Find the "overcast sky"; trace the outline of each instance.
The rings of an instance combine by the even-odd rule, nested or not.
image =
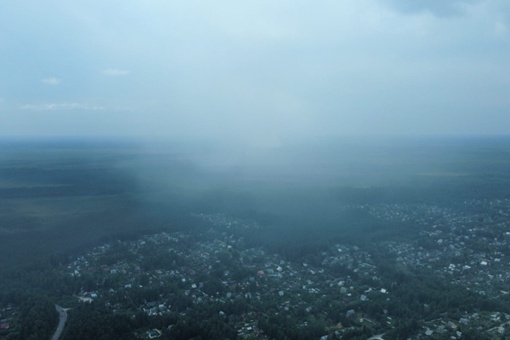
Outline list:
[[[81,1],[36,0],[16,1],[0,0],[0,136],[108,136],[147,136],[230,138],[263,144],[279,143],[281,139],[333,135],[510,134],[510,0],[443,0],[269,1],[171,1],[165,0]]]

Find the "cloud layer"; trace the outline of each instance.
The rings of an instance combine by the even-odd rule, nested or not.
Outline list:
[[[48,85],[52,85],[55,86],[61,83],[62,80],[58,78],[54,77],[48,77],[50,78],[45,78],[41,80],[41,82]]]
[[[80,110],[95,111],[102,110],[106,109],[102,106],[92,105],[80,103],[46,103],[44,104],[27,104],[20,107],[21,110],[38,111],[43,111],[62,110],[67,111]]]
[[[303,136],[362,134],[500,134],[510,132],[510,3],[505,0],[406,1],[402,0],[319,1],[312,4],[304,1],[210,2],[125,1],[119,4],[96,1],[78,1],[62,6],[61,1],[50,0],[50,4],[29,0],[22,3],[1,2],[0,7],[0,48],[5,52],[0,55],[0,96],[7,101],[0,109],[0,134],[32,134],[35,121],[40,121],[41,129],[49,129],[43,122],[56,112],[79,110],[83,134],[110,133],[114,134],[230,138],[266,143]],[[41,133],[60,134],[77,133],[60,125]],[[102,108],[104,116],[98,121],[97,108]]]

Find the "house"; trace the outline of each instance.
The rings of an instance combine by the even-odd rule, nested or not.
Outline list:
[[[153,339],[161,337],[162,333],[160,330],[156,329],[151,329],[153,330],[148,331],[147,336],[148,334],[149,339]]]

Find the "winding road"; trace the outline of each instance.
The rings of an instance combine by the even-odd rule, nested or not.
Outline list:
[[[59,314],[59,323],[55,332],[51,339],[54,340],[58,340],[60,337],[64,328],[65,324],[67,320],[67,308],[63,308],[59,305],[55,305],[56,310]]]

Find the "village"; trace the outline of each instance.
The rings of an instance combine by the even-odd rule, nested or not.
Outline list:
[[[77,258],[62,269],[75,280],[86,283],[75,297],[82,303],[101,301],[114,313],[127,314],[136,319],[142,313],[149,318],[173,314],[174,319],[183,318],[194,310],[208,305],[215,306],[216,316],[235,329],[239,338],[273,338],[268,322],[274,316],[288,316],[300,330],[319,329],[323,339],[348,338],[354,334],[363,334],[382,338],[401,324],[395,311],[402,298],[399,294],[399,281],[388,282],[369,249],[353,244],[333,244],[322,251],[299,262],[286,260],[279,254],[269,253],[261,247],[247,248],[241,232],[248,228],[258,228],[257,224],[220,214],[199,214],[210,226],[199,234],[182,231],[149,235],[134,241],[115,241],[104,244]],[[510,278],[510,259],[508,249],[510,239],[509,200],[465,201],[465,214],[451,209],[422,205],[379,205],[359,207],[382,219],[410,221],[420,228],[419,237],[411,242],[389,241],[382,245],[387,253],[395,258],[395,265],[410,270],[424,270],[434,275],[434,279],[474,293],[484,299],[498,299],[507,295]],[[475,331],[489,338],[499,339],[509,333],[510,313],[498,310],[478,310],[475,305],[471,310],[441,313],[433,319],[415,320],[418,324],[409,339],[462,339],[466,331]],[[162,328],[139,329],[137,337],[153,339],[171,333],[175,324],[169,324]],[[424,310],[430,307],[423,303]]]

